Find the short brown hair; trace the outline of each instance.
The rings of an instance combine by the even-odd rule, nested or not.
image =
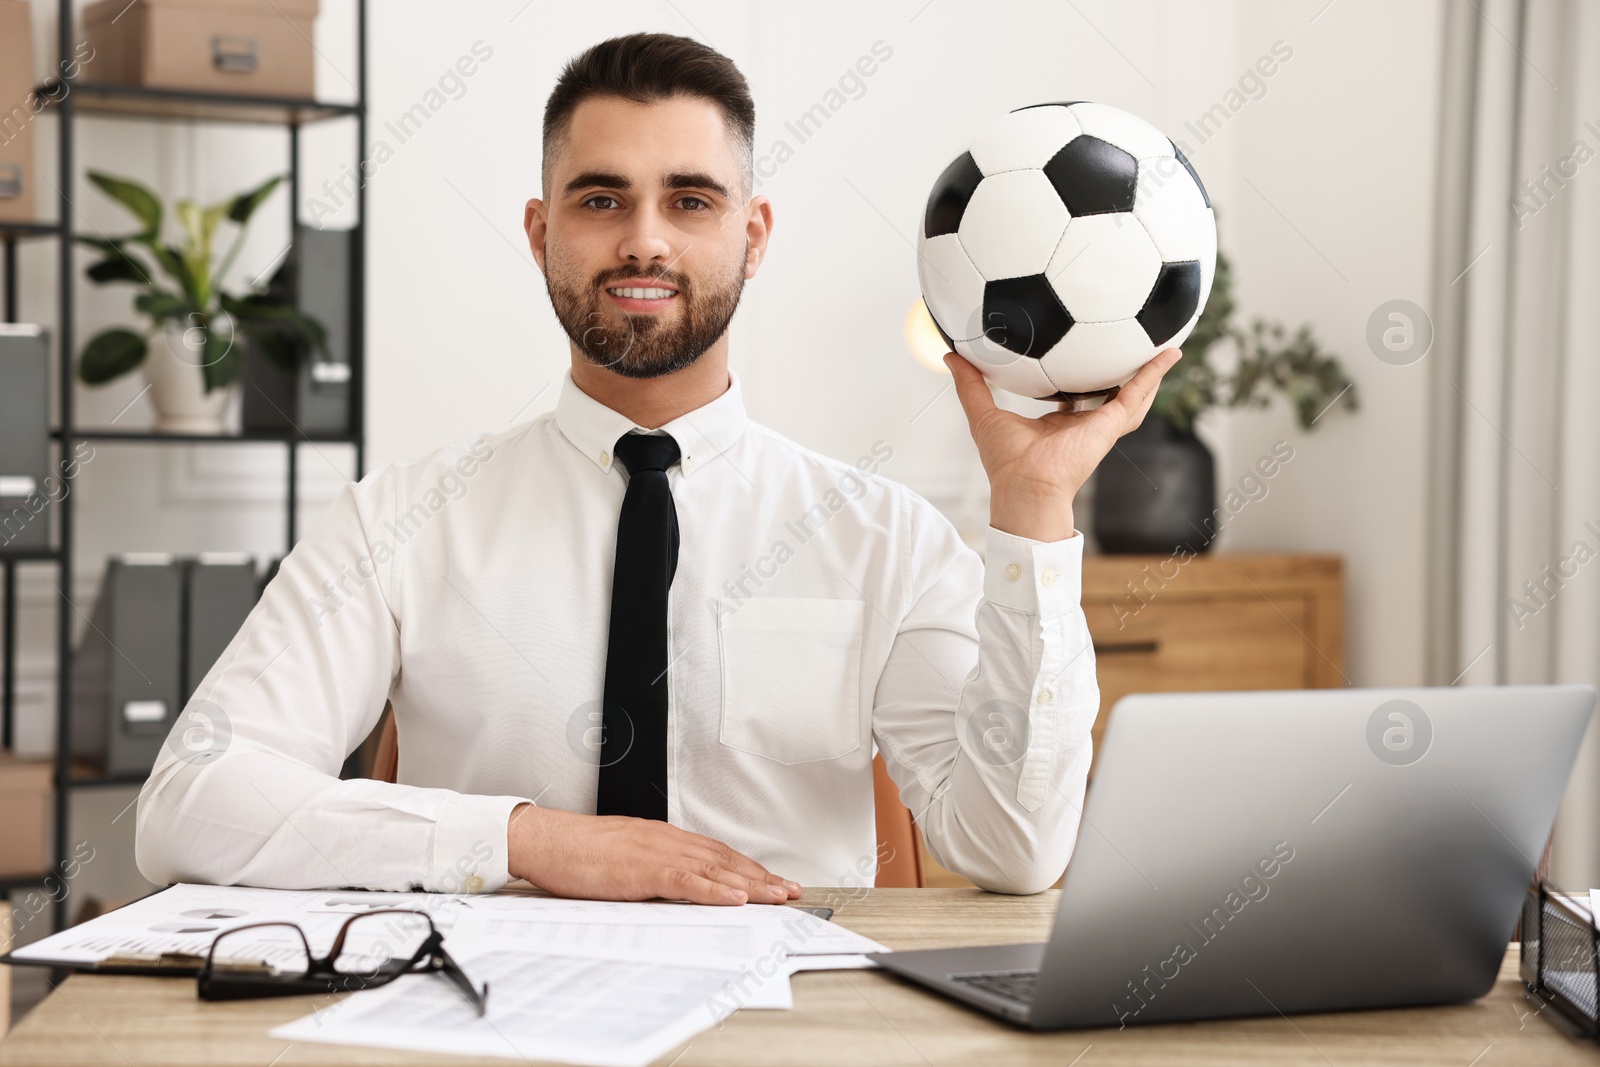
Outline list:
[[[755,108],[746,79],[730,59],[706,45],[686,37],[660,33],[636,33],[604,40],[567,62],[547,102],[543,123],[542,183],[544,195],[549,197],[552,162],[565,149],[571,118],[579,103],[590,97],[612,96],[647,105],[679,95],[700,97],[716,105],[734,139],[736,157],[740,163],[744,199],[748,199],[753,189],[753,156]]]

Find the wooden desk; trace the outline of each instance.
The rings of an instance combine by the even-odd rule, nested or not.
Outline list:
[[[1571,1039],[1534,1014],[1517,981],[1515,955],[1509,953],[1498,984],[1483,1000],[1455,1006],[1032,1034],[873,972],[811,972],[793,977],[794,1011],[742,1011],[661,1061],[683,1067],[714,1065],[859,1065],[1030,1064],[1091,1067],[1110,1064],[1281,1065],[1328,1067],[1387,1064],[1493,1067],[1515,1064],[1547,1066],[1600,1063],[1600,1046]],[[269,1028],[309,1012],[305,998],[212,1004],[196,999],[193,980],[78,975],[71,978],[20,1022],[0,1048],[0,1064],[41,1067],[215,1064],[245,1067],[422,1063],[466,1067],[517,1062],[281,1041],[265,1036]],[[1042,939],[1054,912],[1056,892],[1015,899],[960,889],[878,889],[839,908],[839,922],[899,949]],[[851,899],[848,891],[809,890],[802,903],[838,905]]]

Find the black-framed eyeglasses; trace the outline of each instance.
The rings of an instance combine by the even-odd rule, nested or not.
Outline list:
[[[353,915],[340,928],[326,957],[314,956],[302,927],[288,922],[255,923],[225,931],[215,939],[197,978],[198,997],[215,1001],[346,991],[379,987],[407,973],[439,973],[482,1015],[486,1013],[487,982],[478,990],[443,947],[443,938],[425,912],[409,909],[387,909]]]

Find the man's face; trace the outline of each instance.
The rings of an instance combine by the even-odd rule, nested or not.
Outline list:
[[[723,337],[763,248],[770,214],[765,197],[743,200],[739,162],[719,111],[706,99],[679,97],[647,105],[606,97],[584,100],[573,113],[565,149],[554,161],[545,200],[529,202],[527,220],[530,243],[543,271],[556,315],[583,358],[629,378],[654,378],[691,365]]]

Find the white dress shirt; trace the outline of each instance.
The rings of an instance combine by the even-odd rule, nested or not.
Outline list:
[[[138,800],[137,865],[150,881],[488,892],[507,882],[507,816],[521,802],[593,814],[596,804],[600,723],[617,521],[627,479],[611,448],[635,424],[578,389],[567,372],[555,410],[500,433],[375,470],[342,492],[289,554],[170,736]],[[669,600],[669,811],[672,824],[722,841],[782,876],[810,885],[871,885],[877,862],[871,759],[878,748],[935,861],[990,890],[1030,894],[1061,875],[1076,839],[1099,697],[1092,646],[1080,602],[1083,535],[1047,543],[988,529],[984,563],[942,514],[915,493],[875,472],[894,452],[884,441],[854,465],[823,456],[747,419],[737,375],[720,397],[664,425],[683,453],[668,475],[682,538]],[[392,700],[399,738],[398,783],[339,779],[341,765],[377,723]]]

